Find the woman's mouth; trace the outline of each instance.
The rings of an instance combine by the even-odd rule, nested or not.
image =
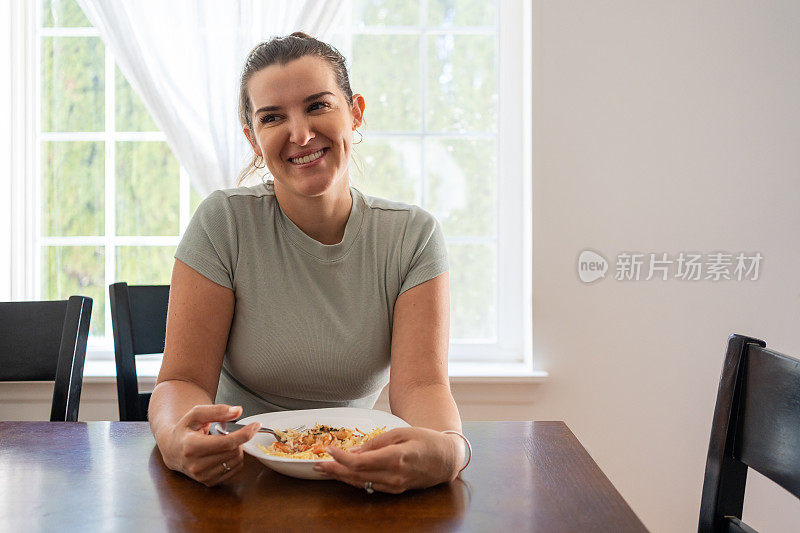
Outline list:
[[[296,166],[306,166],[314,163],[321,159],[329,149],[328,148],[324,148],[319,150],[301,157],[293,158],[289,158],[289,162]]]

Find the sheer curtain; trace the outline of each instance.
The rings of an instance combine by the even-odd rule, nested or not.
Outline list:
[[[186,168],[195,189],[203,196],[214,190],[233,186],[239,171],[250,160],[251,150],[243,134],[237,117],[239,76],[247,54],[256,44],[273,36],[302,31],[322,40],[329,39],[344,7],[342,0],[241,0],[235,1],[201,0],[77,0],[80,6],[112,53],[120,69],[139,95],[182,166]]]

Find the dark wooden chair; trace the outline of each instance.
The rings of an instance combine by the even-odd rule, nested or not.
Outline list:
[[[699,532],[754,532],[741,520],[748,466],[758,471],[800,499],[800,361],[767,349],[764,341],[737,335],[730,335],[721,377],[712,427],[700,509]]]
[[[169,285],[129,285],[123,281],[109,286],[115,353],[117,389],[120,421],[146,421],[151,393],[139,393],[138,382],[135,355],[163,353],[165,340],[167,310],[169,295]]]
[[[79,408],[84,366],[93,299],[81,296],[72,296],[68,300],[25,302],[0,302],[0,381],[55,381],[50,416],[50,421],[77,421]]]

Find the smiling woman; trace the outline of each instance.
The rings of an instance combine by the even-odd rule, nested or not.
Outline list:
[[[436,218],[417,206],[366,196],[350,184],[349,165],[354,130],[362,124],[366,99],[352,92],[342,56],[332,47],[300,32],[263,43],[251,52],[241,78],[240,121],[253,150],[255,167],[265,164],[274,179],[255,186],[213,192],[199,207],[178,247],[171,285],[164,360],[149,407],[149,421],[167,466],[211,486],[232,477],[242,466],[242,444],[250,440],[258,429],[257,422],[228,435],[208,435],[209,423],[273,411],[336,407],[371,407],[388,381],[391,411],[414,427],[391,430],[371,440],[357,452],[329,449],[335,461],[319,466],[319,473],[367,489],[395,493],[411,488],[424,488],[455,478],[464,459],[459,412],[450,392],[447,367],[449,312],[448,267],[444,237]]]
[[[322,220],[296,220],[304,218],[299,204],[313,197],[317,212],[331,213],[340,225],[349,213],[350,201],[348,172],[353,132],[361,124],[365,104],[362,95],[349,96],[337,86],[334,71],[327,60],[314,55],[305,55],[283,65],[273,64],[251,74],[246,72],[242,79],[247,79],[245,86],[255,112],[243,126],[257,158],[263,160],[274,178],[276,193],[282,208],[290,218],[311,236],[326,244],[335,244],[341,236],[332,231],[337,224],[329,224]],[[250,55],[262,55],[262,51],[257,47]],[[319,233],[323,228],[329,230],[327,236]],[[310,227],[321,222],[322,227]]]

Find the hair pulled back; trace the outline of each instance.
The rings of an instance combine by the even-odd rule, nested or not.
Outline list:
[[[246,127],[253,131],[251,103],[248,92],[248,83],[254,74],[274,64],[284,65],[294,60],[307,56],[313,56],[327,61],[333,70],[337,85],[345,96],[348,102],[352,102],[353,94],[351,87],[345,58],[335,47],[314,38],[302,32],[295,32],[287,36],[277,37],[261,43],[253,48],[246,59],[240,80],[238,115],[242,127]],[[241,184],[247,176],[257,168],[256,163],[260,156],[254,155],[250,164],[241,171],[236,184]]]

